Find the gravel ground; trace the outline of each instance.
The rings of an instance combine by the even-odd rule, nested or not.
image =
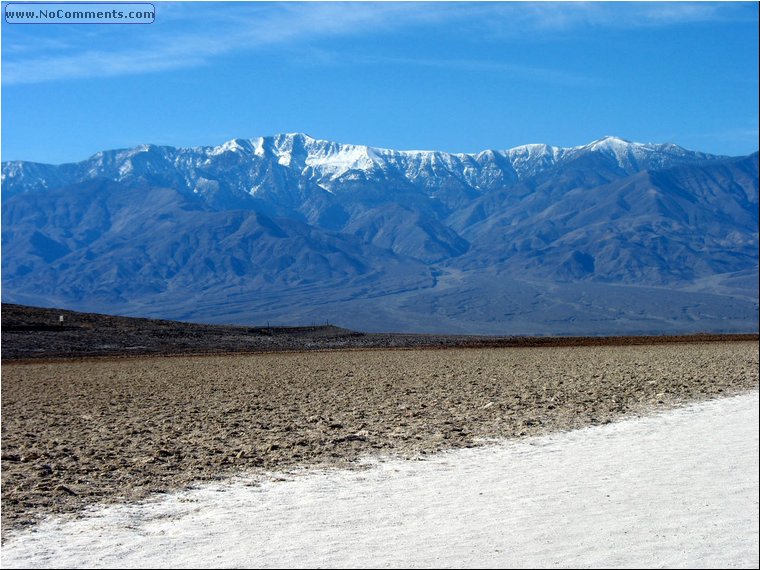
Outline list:
[[[218,356],[153,357],[2,364],[2,531],[35,524],[44,514],[77,512],[96,503],[132,500],[245,471],[264,473],[297,465],[344,466],[369,453],[411,458],[444,449],[473,446],[484,438],[520,437],[602,423],[709,398],[738,393],[758,386],[758,343],[734,341],[654,345],[424,350],[358,350]]]

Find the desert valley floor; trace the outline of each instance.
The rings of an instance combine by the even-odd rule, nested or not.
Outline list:
[[[517,438],[596,425],[758,388],[758,347],[756,339],[729,342],[688,342],[627,346],[575,346],[514,348],[379,349],[208,356],[143,357],[4,362],[2,369],[2,503],[3,533],[35,525],[44,515],[79,512],[95,504],[132,501],[241,473],[264,474],[297,466],[344,467],[369,456],[421,457],[445,449],[470,447],[494,438]]]

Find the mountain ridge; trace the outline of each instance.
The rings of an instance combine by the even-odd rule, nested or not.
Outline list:
[[[42,178],[56,170],[61,179],[56,184],[71,183],[71,177],[85,178],[96,171],[106,171],[116,163],[121,163],[118,170],[121,175],[127,175],[135,166],[128,161],[143,154],[158,155],[164,160],[170,159],[178,169],[187,168],[187,156],[203,156],[207,159],[231,153],[240,153],[246,158],[276,159],[281,166],[292,166],[293,156],[299,149],[307,151],[298,166],[314,168],[324,167],[325,172],[334,178],[352,169],[371,169],[381,159],[396,161],[416,159],[427,166],[436,162],[447,164],[459,161],[472,166],[491,157],[507,161],[518,179],[536,172],[536,162],[545,168],[563,160],[571,160],[586,152],[596,152],[614,156],[621,163],[641,160],[653,153],[665,154],[670,161],[681,159],[691,161],[724,159],[729,157],[690,151],[671,143],[657,144],[632,142],[612,136],[606,136],[584,145],[569,147],[559,147],[543,144],[526,144],[503,150],[488,149],[474,153],[453,153],[429,150],[396,150],[364,145],[346,144],[315,138],[302,133],[288,133],[249,139],[235,138],[216,146],[176,147],[165,145],[144,144],[129,148],[100,151],[81,161],[56,165],[27,161],[4,161],[2,167],[2,181],[16,181],[25,175],[22,169],[31,168],[31,176]],[[12,185],[9,192],[16,193]],[[637,163],[635,170],[642,170]],[[40,188],[50,187],[49,183]]]
[[[354,329],[503,334],[601,334],[702,331],[701,325],[722,333],[757,329],[757,288],[746,285],[757,272],[758,218],[758,154],[730,158],[687,150],[672,144],[635,143],[608,136],[575,148],[523,145],[504,151],[453,154],[434,151],[402,151],[336,143],[293,133],[250,139],[233,139],[217,146],[182,148],[151,145],[96,153],[85,161],[57,166],[22,162],[3,162],[3,301],[106,312],[118,306],[123,314],[227,322],[258,317],[284,324],[329,320]]]

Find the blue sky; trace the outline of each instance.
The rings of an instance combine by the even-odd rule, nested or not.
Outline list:
[[[235,3],[156,2],[156,22],[149,25],[23,25],[2,23],[2,158],[56,163],[81,160],[97,151],[149,143],[183,146],[216,145],[230,139],[297,131],[334,141],[401,149],[429,149],[466,153],[539,142],[562,146],[581,145],[609,134],[640,142],[674,142],[691,149],[730,155],[753,153],[758,146],[758,3],[682,3],[436,3]]]

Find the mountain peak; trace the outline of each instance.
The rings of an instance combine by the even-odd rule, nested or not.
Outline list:
[[[297,132],[292,132],[290,133],[280,133],[272,137],[278,144],[299,142],[297,143],[310,143],[317,142],[317,139],[305,133]]]
[[[211,154],[220,154],[226,152],[250,152],[254,146],[251,139],[234,138],[218,146],[213,148]]]
[[[607,135],[588,144],[580,148],[589,148],[593,149],[602,148],[627,148],[633,146],[645,146],[640,143],[635,143],[619,137]]]

